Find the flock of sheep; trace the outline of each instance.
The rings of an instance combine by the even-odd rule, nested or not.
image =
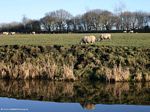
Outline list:
[[[95,43],[97,41],[110,40],[111,40],[112,36],[112,35],[108,33],[103,33],[105,34],[99,34],[101,35],[97,38],[94,36],[93,35],[89,36],[85,36],[81,39],[80,44],[85,43],[86,44],[91,43]],[[128,31],[123,31],[123,33],[134,33],[134,31],[132,30]]]
[[[80,44],[85,43],[86,44],[91,43],[95,43],[97,41],[110,40],[111,40],[111,36],[112,38],[111,34],[107,33],[103,34],[99,34],[101,35],[97,38],[94,36],[93,35],[89,36],[85,36],[81,39]]]
[[[125,30],[125,31],[122,32],[125,33],[134,33],[133,29],[132,31],[131,29],[129,32]]]
[[[1,34],[6,35],[15,35],[17,33],[13,32],[4,32]]]
[[[86,36],[85,36],[81,39],[80,44],[86,43],[85,44],[91,43],[95,43],[97,41],[110,40],[111,40],[112,36],[111,34],[107,33],[102,33],[104,34],[100,34],[100,36],[96,38],[94,35]],[[4,32],[1,34],[6,35],[14,35],[17,33],[15,32]],[[132,30],[130,31],[128,32],[130,33],[134,33],[134,31]],[[35,32],[31,32],[31,34],[35,35],[36,33]],[[127,33],[127,31],[123,31],[123,33]]]
[[[107,33],[103,34],[99,34],[101,35],[97,38],[94,36],[93,35],[89,36],[85,36],[81,39],[80,44],[85,43],[86,44],[91,43],[95,43],[97,41],[110,40],[111,40],[111,34]],[[2,32],[3,35],[14,35],[17,33],[15,32]],[[31,32],[31,34],[35,35],[36,33],[35,32]]]
[[[91,43],[95,43],[97,41],[110,40],[111,40],[111,34],[106,33],[104,34],[99,34],[101,35],[97,38],[94,36],[93,35],[89,36],[85,36],[81,39],[80,44],[85,43],[86,44]],[[4,32],[1,34],[6,35],[14,35],[17,33],[15,32]],[[37,33],[33,32],[31,34],[35,35]]]
[[[3,35],[15,35],[17,33],[15,32],[2,32]],[[31,34],[35,35],[36,33],[35,32],[31,32]]]

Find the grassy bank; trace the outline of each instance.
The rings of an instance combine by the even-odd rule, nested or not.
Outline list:
[[[94,36],[99,37],[100,34],[96,33],[98,34],[40,34],[32,35],[26,34],[19,35],[21,34],[14,35],[10,35],[6,36],[0,35],[0,45],[47,45],[45,46],[54,45],[61,45],[65,46],[78,45],[82,37],[84,37],[86,35],[96,35]],[[150,47],[150,33],[136,33],[132,34],[124,33],[114,33],[116,34],[112,34],[112,40],[110,41],[104,41],[95,43],[96,45],[103,46],[101,45],[110,46],[124,46],[141,47]]]
[[[86,79],[96,81],[94,80],[101,81],[150,81],[150,48],[130,47],[116,47],[118,46],[112,47],[108,46],[88,45],[74,45],[67,47],[62,46],[58,45],[50,46],[28,46],[11,45],[7,46],[0,46],[0,78],[5,79],[38,79],[61,80],[79,80]]]

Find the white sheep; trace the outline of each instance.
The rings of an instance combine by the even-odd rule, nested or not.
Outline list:
[[[1,34],[6,35],[10,34],[8,33],[10,32],[4,32]]]
[[[96,37],[94,36],[84,36],[81,40],[81,45],[83,43],[87,44],[88,43],[95,43],[96,41]]]
[[[127,33],[127,31],[123,31],[123,33]]]
[[[129,33],[134,33],[134,31],[132,30],[130,30]]]
[[[15,32],[10,32],[11,35],[15,35],[17,33]]]
[[[106,39],[111,40],[111,34],[105,33],[107,34],[101,34],[100,36],[100,40],[108,40]]]
[[[31,33],[34,35],[37,33],[33,32]]]

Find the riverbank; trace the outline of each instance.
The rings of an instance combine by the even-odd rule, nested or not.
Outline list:
[[[7,46],[0,46],[0,79],[37,79],[60,80],[82,80],[105,81],[109,81],[107,82],[114,81],[150,81],[150,48],[130,47],[108,46],[86,45],[74,45],[67,47],[62,46],[58,45],[48,46],[28,46],[11,45]]]

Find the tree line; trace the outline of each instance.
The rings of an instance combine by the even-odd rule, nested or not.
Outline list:
[[[85,13],[81,15],[74,16],[66,10],[61,9],[59,10],[58,10],[46,13],[45,16],[38,20],[32,20],[24,16],[22,20],[23,21],[19,23],[15,22],[7,24],[1,24],[0,28],[0,32],[6,31],[10,31],[26,33],[32,32],[34,31],[38,33],[43,33],[68,32],[115,32],[120,32],[125,30],[127,31],[131,30],[145,32],[150,32],[150,13],[139,11],[134,12],[128,11],[127,11],[116,13],[111,12],[107,10],[96,9],[88,11]]]

